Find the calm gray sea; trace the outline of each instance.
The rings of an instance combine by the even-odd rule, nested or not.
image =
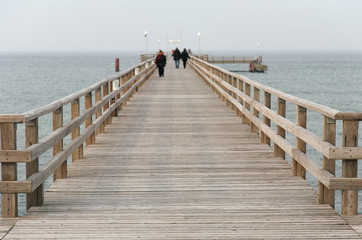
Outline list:
[[[120,71],[124,70],[139,63],[140,57],[140,52],[93,52],[83,53],[69,52],[67,53],[0,53],[0,114],[7,114],[22,113],[34,108],[39,107],[89,86],[107,77],[114,75],[114,58],[120,58]],[[284,92],[334,108],[341,111],[357,111],[362,112],[362,52],[264,52],[263,57],[263,62],[268,65],[269,69],[266,73],[248,73],[248,64],[219,64],[219,66],[245,76],[251,79]],[[308,112],[308,129],[321,136],[322,119],[320,115]],[[50,116],[40,118],[40,139],[51,132]],[[257,54],[250,52],[240,53],[226,52],[208,52],[213,56],[252,56]],[[24,148],[23,125],[18,125],[18,148]],[[25,194],[19,194],[20,214],[25,213]],[[288,119],[295,121],[295,106],[291,104],[288,107]],[[308,152],[316,161],[321,162],[322,156],[308,147]],[[18,179],[24,179],[24,165],[19,164]],[[51,158],[52,152],[48,151],[40,160],[41,164]],[[308,180],[315,189],[318,183],[310,176],[306,176]],[[342,144],[341,132],[338,132],[337,146]],[[337,161],[337,175],[341,175],[340,166],[340,161]],[[360,207],[358,211],[362,212],[362,196],[360,196]],[[286,135],[291,142],[295,141],[293,136]],[[46,188],[51,184],[52,178],[45,183]],[[336,210],[340,209],[338,200]],[[337,192],[336,201],[341,193]],[[362,131],[360,126],[360,137],[362,135]],[[362,176],[362,169],[358,174]],[[361,137],[358,142],[362,143]]]

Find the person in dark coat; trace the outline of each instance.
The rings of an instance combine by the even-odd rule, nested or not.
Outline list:
[[[156,57],[155,64],[157,65],[159,73],[159,76],[162,77],[164,76],[164,68],[166,65],[166,61],[167,63],[166,57],[163,53],[161,49]]]
[[[180,61],[181,55],[181,53],[179,49],[177,47],[173,53],[174,60],[175,62],[176,68],[179,68]]]
[[[182,51],[181,56],[183,63],[184,68],[186,68],[186,63],[189,58],[190,60],[190,57],[187,51],[186,52],[186,48],[184,48],[183,53]]]

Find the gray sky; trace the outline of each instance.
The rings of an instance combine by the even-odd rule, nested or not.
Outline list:
[[[0,51],[78,51],[99,50],[103,51],[122,50],[145,50],[145,38],[142,34],[146,28],[149,33],[147,41],[149,50],[158,50],[158,39],[161,39],[161,48],[165,49],[166,36],[170,39],[179,39],[182,32],[183,47],[198,50],[198,41],[197,32],[201,32],[201,50],[246,50],[255,51],[257,42],[261,44],[260,50],[362,50],[362,0],[216,0],[66,0],[0,0]]]

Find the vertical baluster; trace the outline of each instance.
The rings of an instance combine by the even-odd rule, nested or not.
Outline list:
[[[278,98],[278,102],[277,109],[278,115],[285,117],[286,115],[286,102],[284,99]],[[285,153],[279,146],[274,143],[274,156],[279,157],[283,157],[281,158],[285,159]],[[285,128],[284,130],[281,126],[277,125],[277,134],[282,137],[285,138]]]
[[[53,131],[57,130],[59,128],[63,127],[63,107],[61,107],[59,108],[53,112]],[[65,160],[55,171],[53,177],[53,181],[55,181],[58,179],[66,178],[67,176],[67,161]],[[56,156],[59,152],[63,151],[63,140],[62,138],[59,142],[53,145],[53,156]]]
[[[1,131],[0,129],[1,139],[1,150],[16,150],[17,147],[16,142],[16,123],[0,123]],[[14,218],[18,216],[18,199],[17,194],[1,194],[1,198],[2,216],[4,218]],[[8,163],[2,162],[1,165],[2,181],[17,181],[17,163]]]
[[[120,87],[121,87],[125,84],[126,80],[126,78],[124,74],[122,77],[121,75],[120,82]],[[120,106],[120,109],[118,110],[122,110],[123,108],[126,104],[125,99]],[[126,91],[126,89],[122,89],[124,90],[121,90],[120,97],[124,96],[124,95]]]
[[[301,106],[297,105],[297,112],[296,125],[305,128],[307,127],[307,109]],[[298,163],[295,159],[292,159],[292,169],[293,175],[303,177],[305,180],[306,176],[306,172],[305,168]],[[302,140],[297,137],[296,140],[296,148],[304,153],[306,153],[306,143]]]
[[[34,144],[38,143],[38,118],[35,119],[30,121],[25,124],[25,133],[26,147],[28,147]],[[43,184],[40,185],[40,186],[31,193],[27,193],[27,209],[28,209],[33,206],[41,206],[43,203]],[[39,158],[35,159],[31,162],[26,163],[26,178],[30,177],[33,174],[39,171]]]
[[[100,87],[95,90],[95,104],[96,104],[101,101],[102,97],[101,87]],[[96,135],[98,135],[100,133],[104,132],[104,127],[102,123],[98,129],[96,129]],[[96,112],[95,117],[97,119],[102,116],[102,110],[101,108]]]
[[[79,98],[71,102],[71,119],[73,119],[79,116],[80,114],[80,102]],[[76,161],[78,159],[82,159],[83,145],[82,143],[72,154],[72,162]],[[73,130],[71,134],[71,138],[72,140],[76,138],[80,135],[80,128],[79,126]]]
[[[245,82],[245,94],[250,97],[251,95],[251,88],[250,84],[249,84]],[[246,124],[250,124],[250,120],[244,115],[244,118],[242,119],[242,123]],[[250,110],[250,104],[245,101],[244,103],[245,107],[249,112]]]
[[[328,142],[335,146],[336,143],[336,124],[335,120],[324,116],[323,125],[323,140]],[[319,196],[319,203],[323,204],[327,203],[330,204],[334,209],[335,205],[335,191],[331,189],[329,189],[321,183],[319,182],[318,188]],[[329,160],[327,157],[323,156],[323,169],[324,169],[335,175],[335,160]]]
[[[224,82],[228,84],[229,85],[230,85],[229,76],[229,75],[225,73],[224,76]],[[226,102],[226,106],[231,106],[231,105],[230,101],[226,98],[225,97]],[[226,88],[224,88],[224,90],[227,94],[229,96],[231,95],[229,90]]]
[[[358,128],[359,122],[351,120],[343,120],[343,147],[358,147]],[[358,208],[358,190],[342,190],[342,215],[356,215]],[[342,160],[342,178],[357,178],[358,160]]]
[[[242,93],[244,89],[244,82],[240,79],[238,79],[238,88]],[[240,97],[238,97],[238,100],[241,105],[244,105],[244,102],[242,98]],[[241,111],[239,109],[238,114],[238,116],[242,118],[244,118],[244,117]]]
[[[103,85],[103,98],[107,97],[109,94],[109,84],[108,82]],[[102,125],[103,125],[103,130],[104,132],[104,127],[109,124],[111,124],[111,117],[109,114],[109,116],[104,122]],[[107,102],[103,107],[103,114],[108,108],[109,110],[109,101],[107,101]]]
[[[116,83],[112,80],[111,79],[109,86],[109,93],[112,93],[114,91],[113,86],[114,88],[114,83]],[[110,116],[110,125],[112,121],[112,118],[116,116],[116,113],[117,109],[113,110],[113,111]],[[111,98],[110,102],[110,106],[114,104],[116,99],[115,98],[114,96],[113,98]]]
[[[271,107],[271,94],[267,92],[264,91],[264,106],[270,109]],[[270,138],[262,132],[261,133],[261,142],[270,145]],[[263,117],[263,123],[270,127],[271,125],[271,120],[267,117],[264,114]]]
[[[260,90],[258,88],[254,87],[253,88],[253,100],[257,101],[258,103],[260,100]],[[259,130],[257,126],[253,123],[251,121],[251,132],[257,133],[259,136]],[[257,117],[258,119],[259,117],[259,111],[254,108],[256,107],[253,107],[253,115]]]
[[[221,77],[220,77],[222,82],[220,83],[221,88],[224,92],[225,90],[225,89],[222,84],[223,81],[224,83],[225,79],[225,75],[227,75],[225,73],[220,71],[220,73]],[[226,102],[226,97],[225,99],[224,95],[221,94],[221,98],[223,102]]]
[[[235,88],[237,88],[237,79],[235,77],[231,77],[232,86]],[[233,91],[232,90],[232,95],[233,99],[237,100],[237,94]],[[234,111],[237,111],[237,109],[235,105],[233,104],[232,103],[232,108],[230,108]]]
[[[89,93],[85,95],[85,110],[86,110],[92,107],[92,92],[89,92]],[[86,146],[90,145],[95,143],[95,133],[92,133],[90,137],[86,140],[85,145]],[[89,117],[89,118],[85,120],[85,128],[90,127],[88,126],[92,125],[92,116]]]

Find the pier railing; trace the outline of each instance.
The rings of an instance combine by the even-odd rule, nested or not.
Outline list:
[[[87,88],[39,108],[31,110],[22,114],[10,115],[0,115],[0,124],[1,146],[0,157],[2,176],[0,183],[2,217],[16,217],[18,213],[18,193],[27,193],[27,209],[33,206],[39,206],[43,204],[43,185],[46,179],[53,174],[53,180],[67,177],[67,159],[72,155],[72,162],[83,157],[83,147],[94,144],[97,134],[103,132],[106,125],[111,123],[111,118],[117,114],[138,89],[150,76],[156,68],[153,58],[114,76],[103,80]],[[39,140],[38,136],[39,128],[38,118],[48,114],[52,114],[53,133]],[[17,149],[16,138],[17,124],[25,124],[25,149],[21,150]],[[26,162],[26,181],[17,181],[17,163]],[[53,158],[47,162],[39,169],[39,157],[49,149],[53,149]],[[65,106],[71,107],[71,121],[63,123]],[[71,140],[65,147],[62,140],[71,133]],[[80,105],[81,99],[84,104],[84,112],[80,112]],[[84,130],[80,131],[81,125]]]
[[[357,177],[358,159],[362,159],[362,147],[358,147],[358,131],[359,123],[362,119],[362,112],[341,112],[331,108],[287,94],[263,85],[194,57],[192,57],[191,65],[212,89],[217,92],[224,102],[242,118],[242,122],[251,126],[251,130],[260,136],[260,141],[273,147],[275,156],[284,158],[287,153],[292,159],[292,171],[294,175],[306,178],[306,170],[318,180],[318,197],[320,203],[329,203],[333,208],[335,205],[335,190],[342,190],[342,200],[341,213],[345,215],[356,215],[358,211],[358,190],[362,188],[362,178]],[[323,134],[322,138],[307,129],[307,111],[313,111],[323,116]],[[323,155],[323,166],[319,165],[316,160],[307,155],[306,146],[307,144]],[[286,119],[286,102],[296,105],[296,123]],[[337,121],[343,121],[343,138],[342,147],[336,147],[336,133]],[[335,160],[342,160],[342,177],[336,177],[335,170]],[[292,143],[285,139],[286,131],[296,137],[296,144]],[[259,102],[261,94],[263,94],[263,103]],[[276,108],[276,112],[271,109],[272,103]],[[272,122],[277,126],[273,130]]]

